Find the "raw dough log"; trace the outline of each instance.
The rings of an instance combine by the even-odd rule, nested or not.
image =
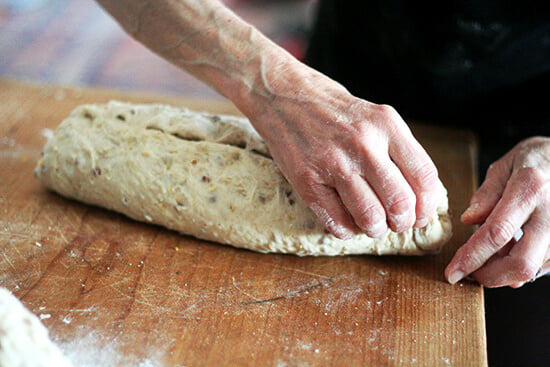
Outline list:
[[[69,367],[73,365],[63,356],[61,352],[52,342],[49,338],[47,329],[45,328],[35,315],[30,312],[5,288],[0,288],[0,366],[5,367]]]
[[[86,105],[76,108],[67,119],[62,122],[43,150],[43,156],[36,167],[35,174],[49,188],[65,196],[117,211],[137,220],[159,224],[171,229],[200,238],[261,252],[276,252],[303,255],[388,254],[420,255],[438,250],[451,235],[451,229],[446,192],[442,184],[436,216],[427,227],[399,233],[389,232],[381,239],[372,239],[362,233],[350,240],[340,240],[326,232],[313,213],[297,195],[285,179],[270,156],[267,147],[245,118],[194,112],[186,109],[160,105],[137,105],[113,101],[105,105]]]

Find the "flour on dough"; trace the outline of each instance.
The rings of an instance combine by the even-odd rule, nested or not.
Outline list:
[[[5,367],[69,367],[73,365],[63,356],[61,352],[52,342],[48,336],[48,332],[36,316],[27,310],[15,296],[5,288],[0,288],[0,366]]]
[[[389,232],[382,238],[374,239],[362,234],[348,240],[341,240],[326,232],[313,213],[298,196],[285,179],[272,159],[265,144],[245,118],[191,111],[187,109],[155,104],[139,105],[113,101],[104,105],[84,105],[77,108],[62,122],[44,148],[42,157],[35,170],[36,175],[44,185],[62,195],[119,212],[137,220],[158,224],[195,237],[261,252],[274,252],[301,255],[390,254],[419,255],[436,251],[451,237],[451,229],[446,192],[442,184],[436,214],[427,227],[399,233]]]

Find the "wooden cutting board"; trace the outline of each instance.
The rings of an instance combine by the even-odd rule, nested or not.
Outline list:
[[[78,104],[117,99],[138,102],[157,101],[220,113],[237,113],[234,107],[224,102],[192,101],[179,98],[141,95],[104,90],[84,90],[0,80],[0,285],[12,290],[50,330],[52,338],[78,366],[460,366],[483,366],[487,365],[482,287],[467,281],[453,286],[445,282],[442,271],[454,252],[472,234],[472,228],[461,225],[456,218],[465,208],[474,188],[475,141],[468,132],[414,126],[415,133],[434,159],[449,193],[454,220],[454,238],[439,255],[420,257],[385,257],[363,256],[304,258],[287,255],[264,255],[190,238],[156,226],[135,222],[121,215],[66,199],[44,189],[33,176],[33,169],[48,134]]]

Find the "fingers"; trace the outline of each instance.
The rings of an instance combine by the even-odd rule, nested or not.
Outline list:
[[[550,151],[550,138],[535,137],[524,140],[490,168],[485,181],[472,200],[472,205],[462,216],[463,221],[470,224],[483,223],[466,244],[460,248],[446,269],[446,276],[450,283],[454,283],[469,273],[482,284],[488,287],[508,286],[519,287],[545,273],[550,267],[550,196],[548,192],[550,185],[550,162],[548,158]]]
[[[375,151],[370,153],[376,155],[369,158],[369,162],[377,162],[364,170],[365,179],[375,192],[385,210],[387,222],[390,228],[396,232],[402,232],[412,227],[415,221],[415,205],[416,199],[413,191],[396,165],[391,161],[387,155],[381,154],[377,155]]]
[[[363,232],[372,237],[381,237],[389,228],[396,232],[406,231],[414,225],[418,227],[425,226],[434,215],[439,181],[435,167],[426,153],[415,139],[401,117],[391,107],[376,105],[354,98],[346,111],[339,111],[337,115],[325,116],[323,111],[313,110],[313,118],[301,119],[299,124],[290,125],[289,131],[283,131],[284,139],[270,139],[270,152],[291,184],[328,230],[339,238],[350,238],[354,233]]]
[[[364,178],[357,174],[349,176],[349,179],[343,179],[339,181],[337,185],[339,194],[342,201],[345,206],[354,219],[357,226],[369,236],[375,238],[380,237],[386,233],[387,229],[385,210],[377,196]]]
[[[353,220],[342,204],[341,200],[336,192],[333,188],[323,185],[314,185],[310,186],[303,198],[306,203],[316,215],[327,230],[340,239],[349,239],[359,232]]]
[[[415,195],[399,170],[391,160],[381,155],[370,160],[377,163],[365,170],[365,178],[357,173],[341,175],[337,175],[334,179],[335,190],[324,187],[317,197],[324,195],[322,200],[318,200],[316,208],[310,206],[326,225],[329,230],[340,238],[348,238],[358,228],[372,238],[381,237],[388,229],[388,225],[394,232],[402,232],[410,228],[415,223]],[[355,224],[350,226],[349,221]]]
[[[512,240],[515,234],[527,220],[535,208],[538,195],[529,177],[520,171],[512,176],[505,188],[501,198],[487,218],[485,222],[457,252],[446,269],[446,277],[450,283],[454,283],[481,267],[490,258]],[[480,199],[480,206],[488,206],[483,199]],[[494,196],[489,196],[488,202],[492,202]]]
[[[385,105],[370,105],[377,115],[369,131],[363,131],[363,145],[358,149],[362,154],[362,175],[376,194],[385,210],[388,224],[393,231],[402,232],[414,226],[421,227],[427,225],[435,213],[438,184],[439,184],[437,170],[426,152],[413,136],[409,128],[400,116],[392,107]]]
[[[544,230],[548,227],[547,216],[540,210],[536,210],[532,216],[523,227],[524,234],[518,242],[512,246],[507,254],[496,254],[480,269],[473,273],[473,277],[481,284],[487,287],[494,287],[507,286],[518,287],[531,280],[535,279],[538,273],[543,266],[545,261],[550,242],[550,231]]]
[[[377,125],[369,125],[355,134],[353,143],[345,150],[329,150],[325,156],[328,163],[326,171],[332,173],[324,178],[327,184],[334,187],[347,211],[352,217],[357,227],[371,237],[379,237],[385,233],[388,227],[395,232],[402,232],[408,230],[416,223],[417,212],[422,213],[419,224],[426,225],[435,211],[434,191],[438,181],[435,167],[425,152],[412,136],[409,129],[397,113],[389,114],[389,120],[381,127]],[[406,176],[411,178],[417,192],[423,194],[419,212],[416,208],[417,196]],[[396,149],[393,157],[390,145],[399,145],[407,148]],[[388,144],[395,139],[398,143]],[[402,168],[395,164],[400,161]],[[427,178],[430,185],[424,184]]]
[[[486,178],[481,186],[475,193],[471,200],[470,205],[462,215],[461,219],[463,223],[472,225],[476,224],[480,224],[484,222],[501,198],[507,183],[509,181],[512,171],[511,156],[507,155],[497,162],[490,166],[487,172]]]
[[[398,167],[413,191],[416,197],[415,220],[414,226],[420,228],[426,226],[435,213],[437,202],[437,195],[435,194],[439,186],[438,172],[433,162],[420,144],[416,141],[408,128],[401,131],[402,139],[396,140],[400,143],[390,145],[390,155],[392,159]]]

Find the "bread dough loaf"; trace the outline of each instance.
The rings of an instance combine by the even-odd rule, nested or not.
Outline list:
[[[302,255],[391,254],[418,255],[438,250],[451,235],[451,229],[446,192],[442,185],[436,215],[426,228],[409,230],[403,233],[388,232],[383,238],[374,239],[362,234],[348,240],[341,240],[326,232],[313,213],[298,196],[285,179],[270,156],[266,145],[245,118],[196,112],[163,105],[138,105],[112,101],[105,105],[84,105],[77,108],[60,125],[54,135],[47,143],[35,171],[36,176],[49,188],[65,196],[114,210],[137,220],[154,223],[195,237],[261,252],[275,252]]]
[[[0,288],[0,366],[27,367],[69,367],[73,365],[63,356],[61,352],[52,342],[49,338],[47,329],[45,328],[35,315],[30,312],[5,288]]]

